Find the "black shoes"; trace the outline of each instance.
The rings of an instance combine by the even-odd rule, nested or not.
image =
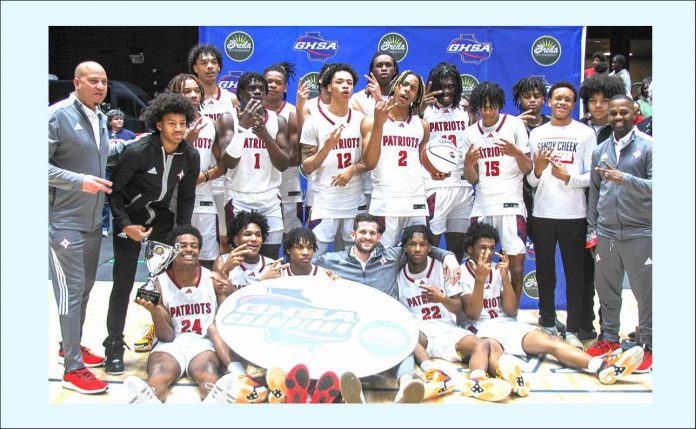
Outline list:
[[[124,353],[126,345],[122,336],[118,337],[107,337],[103,343],[105,350],[105,365],[106,373],[114,375],[118,375],[123,374],[125,370],[124,359]]]

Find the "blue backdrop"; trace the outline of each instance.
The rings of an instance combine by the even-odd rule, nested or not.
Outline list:
[[[288,101],[295,104],[297,80],[307,80],[315,84],[318,71],[325,62],[344,62],[353,65],[360,77],[355,90],[363,89],[367,81],[361,75],[366,74],[373,54],[379,50],[391,52],[397,59],[401,71],[408,69],[414,70],[426,79],[430,69],[440,61],[447,61],[457,65],[467,94],[478,83],[488,80],[496,82],[505,90],[506,104],[501,111],[513,114],[519,114],[511,99],[512,86],[520,78],[531,75],[538,75],[550,86],[557,81],[566,80],[579,88],[584,58],[582,50],[583,27],[356,27],[289,26],[285,27],[199,27],[199,42],[215,44],[224,53],[219,85],[235,92],[239,76],[246,71],[261,72],[270,64],[287,60],[297,66],[296,82],[291,82],[288,91]],[[537,308],[536,283],[534,273],[533,247],[528,242],[528,256],[525,266],[525,285],[521,308]],[[565,284],[557,251],[557,278],[556,307],[566,309]],[[575,106],[572,117],[579,118],[579,105]],[[549,109],[545,106],[543,112],[549,114]],[[315,85],[312,92],[318,93]]]

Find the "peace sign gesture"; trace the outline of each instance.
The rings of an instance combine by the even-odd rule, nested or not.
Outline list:
[[[429,81],[427,85],[424,97],[420,107],[423,112],[427,106],[433,106],[441,107],[440,103],[437,100],[437,96],[442,94],[442,90],[431,91],[432,85],[432,81]]]
[[[501,260],[496,265],[496,269],[500,270],[501,275],[503,276],[507,276],[508,271],[509,267],[509,259],[507,254],[505,250],[501,250],[502,253],[495,252],[495,253]]]
[[[372,72],[368,75],[364,75],[368,82],[365,91],[370,94],[374,100],[380,100],[382,95],[380,86],[376,78]]]
[[[382,125],[386,122],[389,112],[398,104],[392,95],[388,100],[377,100],[376,103],[374,113],[374,124],[377,125],[377,124]]]
[[[184,136],[184,140],[191,144],[195,142],[198,137],[200,132],[207,124],[207,122],[203,122],[203,116],[201,116],[185,131]]]
[[[623,175],[621,171],[610,166],[607,162],[603,160],[602,162],[606,168],[602,168],[598,166],[594,168],[603,178],[605,180],[609,182],[613,182],[617,184],[621,184]]]
[[[484,249],[480,251],[477,262],[471,260],[475,272],[476,278],[485,279],[489,274],[492,268],[491,263],[486,261],[488,261],[488,257],[491,251],[490,249]]]

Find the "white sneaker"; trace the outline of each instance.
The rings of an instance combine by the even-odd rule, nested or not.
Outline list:
[[[232,403],[228,397],[228,393],[237,379],[237,376],[231,373],[229,373],[218,379],[213,385],[209,383],[205,386],[210,388],[208,395],[204,398],[203,403]]]
[[[365,404],[366,402],[362,389],[362,384],[359,378],[353,372],[347,372],[342,374],[340,381],[341,394],[345,403],[351,404],[360,403]]]
[[[425,387],[424,383],[420,380],[412,378],[409,382],[400,383],[399,389],[395,398],[394,403],[419,403],[423,400],[425,393]]]
[[[517,358],[509,354],[503,353],[500,357],[498,363],[498,369],[500,377],[512,385],[512,392],[513,392],[522,397],[528,396],[530,389],[529,383],[524,378]]]
[[[148,385],[145,381],[138,377],[133,376],[129,376],[125,378],[123,383],[128,395],[128,403],[133,404],[145,404],[162,403],[155,394],[154,388]]]

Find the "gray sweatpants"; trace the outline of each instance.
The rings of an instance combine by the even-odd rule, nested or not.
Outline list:
[[[620,315],[622,300],[622,283],[625,271],[628,275],[630,286],[638,304],[639,326],[639,332],[640,338],[635,339],[640,344],[645,344],[652,349],[652,237],[642,237],[625,240],[615,240],[599,236],[595,254],[595,285],[600,302],[602,321],[601,329],[605,340],[612,342],[619,342]]]
[[[65,372],[70,371],[84,367],[80,346],[82,330],[86,314],[86,309],[90,293],[95,281],[102,236],[100,227],[89,233],[73,230],[57,229],[49,224],[49,258],[53,288],[58,308],[65,360]]]

